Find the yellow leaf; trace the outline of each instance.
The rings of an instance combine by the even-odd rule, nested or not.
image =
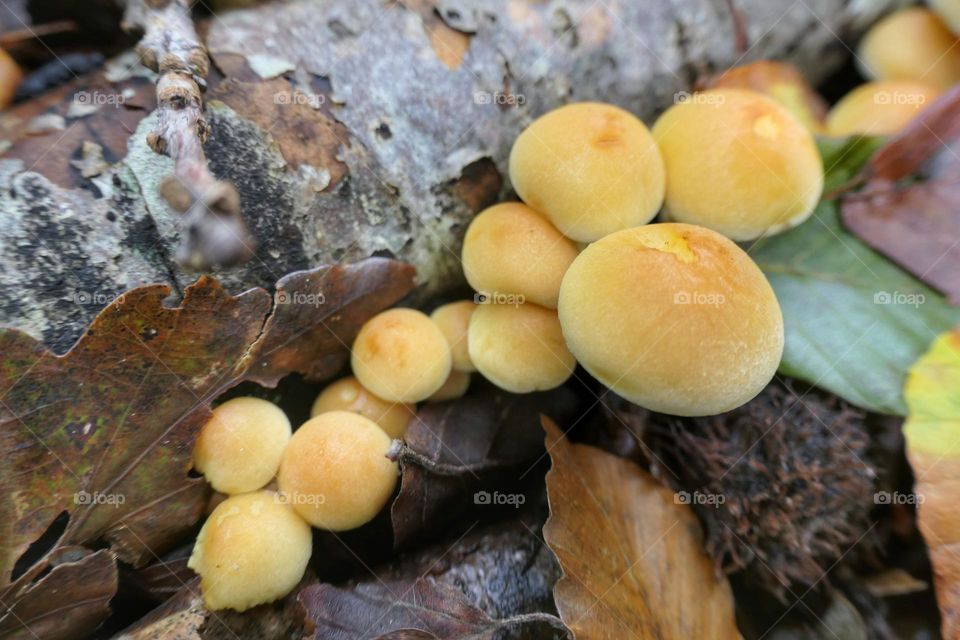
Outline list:
[[[915,489],[920,530],[929,548],[935,577],[936,594],[942,617],[942,634],[944,638],[960,638],[960,511],[956,507],[960,484],[960,329],[941,335],[909,371],[904,393],[908,407],[908,416],[903,428],[906,441],[907,455],[915,476]]]

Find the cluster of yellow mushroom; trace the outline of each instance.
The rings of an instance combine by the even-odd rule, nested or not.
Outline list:
[[[826,132],[831,136],[864,135],[888,135],[897,133],[949,88],[960,82],[960,3],[955,0],[933,0],[930,7],[915,6],[902,9],[887,16],[872,27],[859,44],[856,59],[860,69],[871,81],[853,89],[832,108],[826,119]]]
[[[394,436],[402,435],[411,416],[409,406],[391,404],[365,391],[352,377],[332,383],[316,400],[312,417],[294,432],[282,409],[265,400],[249,397],[234,398],[219,405],[201,431],[193,451],[194,466],[217,491],[228,495],[211,513],[199,534],[188,565],[201,576],[201,590],[207,607],[214,610],[228,608],[240,611],[287,595],[303,577],[312,551],[311,526],[334,532],[356,528],[376,517],[393,493],[398,477],[398,464],[386,456]]]

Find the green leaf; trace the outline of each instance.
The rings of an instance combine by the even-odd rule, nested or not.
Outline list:
[[[787,233],[758,241],[748,251],[768,277],[779,298],[785,319],[786,343],[780,372],[829,390],[856,405],[877,412],[905,415],[907,409],[901,392],[908,369],[940,333],[960,323],[960,309],[949,306],[942,297],[849,234],[840,224],[836,201],[826,201],[820,204],[811,219]],[[821,151],[827,171],[827,192],[847,182],[856,175],[876,145],[876,139],[856,139],[844,142],[833,140],[821,141]]]

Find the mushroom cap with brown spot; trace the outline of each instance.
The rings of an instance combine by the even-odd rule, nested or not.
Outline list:
[[[310,419],[295,432],[285,452],[278,475],[278,483],[281,494],[301,517],[314,526],[333,531],[342,531],[359,527],[375,517],[387,503],[397,482],[398,465],[386,457],[393,440],[379,427],[366,417],[348,411],[332,411]]]
[[[728,411],[750,400],[771,380],[779,364],[784,344],[783,318],[776,296],[760,269],[738,245],[714,231],[692,225],[665,223],[617,232],[589,246],[570,267],[561,288],[559,317],[568,346],[586,370],[616,393],[650,410],[682,416],[712,415]]]
[[[260,491],[227,498],[215,508],[201,529],[187,565],[201,576],[201,591],[207,608],[213,610],[230,608],[240,611],[284,597],[297,585],[303,576],[312,552],[312,535],[309,526],[273,491]]]
[[[542,213],[566,236],[578,241],[593,241],[615,231],[647,223],[655,216],[663,201],[665,176],[662,158],[646,126],[631,113],[613,105],[593,102],[568,104],[541,116],[519,135],[512,148],[509,160],[510,179],[520,198],[532,208]]]
[[[439,327],[420,311],[404,308],[394,308],[378,314],[365,323],[354,341],[351,358],[353,373],[362,385],[386,401],[413,403],[424,400],[441,387],[449,375],[452,363],[449,345]]]
[[[781,232],[809,218],[820,199],[824,181],[822,161],[812,135],[790,112],[773,99],[755,92],[737,89],[717,89],[695,94],[688,100],[673,106],[661,115],[653,127],[653,134],[662,152],[667,171],[665,210],[672,221],[707,226],[739,242]]]

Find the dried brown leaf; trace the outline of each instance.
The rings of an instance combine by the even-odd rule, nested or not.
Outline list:
[[[925,283],[944,293],[952,304],[960,304],[960,165],[960,87],[956,87],[925,109],[901,132],[874,155],[861,176],[866,185],[859,192],[846,195],[842,205],[843,222],[852,232],[869,245],[893,260]]]
[[[553,465],[546,478],[551,514],[544,528],[544,539],[557,556],[564,575],[554,588],[559,616],[579,640],[688,640],[733,639],[741,637],[735,624],[733,600],[728,581],[717,577],[704,550],[700,526],[689,506],[676,503],[674,494],[637,465],[590,446],[571,444],[551,420],[543,419],[546,443]]]

